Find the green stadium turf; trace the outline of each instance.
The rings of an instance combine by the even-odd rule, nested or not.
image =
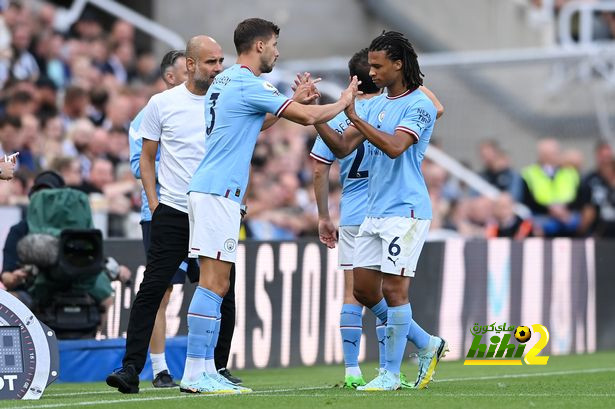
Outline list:
[[[440,364],[435,379],[428,390],[406,390],[385,393],[363,392],[342,389],[333,385],[342,380],[343,366],[328,366],[236,371],[255,392],[249,395],[217,396],[182,394],[177,390],[155,390],[149,382],[142,382],[141,392],[136,395],[123,395],[101,383],[72,383],[51,385],[40,401],[0,401],[0,408],[116,408],[136,409],[179,408],[183,409],[208,407],[273,409],[278,408],[300,409],[305,408],[383,408],[461,408],[465,409],[502,407],[517,408],[615,408],[615,351],[573,356],[552,356],[547,366],[463,366],[463,362],[444,362]],[[362,370],[369,380],[375,375],[374,364],[362,364]],[[416,366],[407,361],[403,369],[413,379],[416,374]]]

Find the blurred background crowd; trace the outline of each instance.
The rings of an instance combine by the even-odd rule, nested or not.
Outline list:
[[[18,168],[14,180],[0,182],[0,205],[26,206],[34,175],[49,168],[62,175],[67,185],[89,194],[93,212],[106,217],[107,235],[111,237],[135,237],[139,236],[140,183],[130,174],[127,126],[152,95],[165,89],[159,75],[159,63],[152,50],[135,48],[135,27],[119,19],[105,26],[96,15],[86,13],[65,33],[53,30],[54,7],[46,4],[35,10],[18,1],[0,2],[0,156],[19,151]],[[479,195],[437,164],[426,159],[423,171],[433,203],[434,214],[431,237],[562,236],[575,237],[598,236],[615,237],[615,166],[610,145],[602,141],[595,144],[595,158],[584,157],[581,151],[563,149],[557,140],[545,138],[527,150],[527,167],[512,168],[508,154],[496,140],[485,140],[476,146],[482,162],[465,164],[503,192],[493,199]],[[317,213],[312,184],[312,162],[308,155],[316,136],[313,129],[282,121],[261,135],[252,159],[253,173],[248,201],[249,211],[243,231],[247,239],[288,239],[317,235]],[[334,164],[331,174],[330,214],[337,219],[341,192],[338,167]],[[615,27],[613,15],[604,15],[604,26],[613,37]],[[440,144],[436,129],[433,144],[447,150],[446,144]],[[531,214],[519,211],[516,202],[524,204]],[[439,95],[445,105],[447,95]]]
[[[593,17],[593,39],[598,41],[615,39],[615,13],[606,11],[597,13]],[[578,3],[578,0],[529,0],[534,7],[538,9],[547,7],[550,9],[552,8],[555,15],[559,14],[564,6],[568,3],[575,1]],[[572,38],[579,39],[579,24],[577,19],[572,27]],[[593,3],[599,2],[604,0],[582,0],[579,2]]]

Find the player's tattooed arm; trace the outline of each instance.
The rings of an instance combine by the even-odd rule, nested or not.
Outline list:
[[[150,210],[152,214],[158,205],[158,198],[156,190],[156,175],[155,160],[158,149],[159,142],[143,138],[142,152],[141,153],[140,162],[141,180],[147,197]]]
[[[441,117],[444,113],[444,108],[442,104],[437,97],[431,90],[424,86],[420,86],[419,89],[426,95],[427,95],[434,105],[437,111],[436,119],[437,117],[437,119]]]
[[[329,186],[329,177],[330,165],[326,163],[314,160],[314,178],[313,182],[319,220],[318,224],[319,240],[330,248],[335,248],[336,238],[336,228],[330,218],[328,206]]]
[[[356,128],[350,127],[345,130],[343,134],[340,134],[326,124],[315,124],[314,126],[321,138],[337,158],[343,158],[355,150],[357,146],[365,140],[365,138]]]

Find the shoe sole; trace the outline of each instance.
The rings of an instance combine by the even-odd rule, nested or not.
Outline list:
[[[343,384],[342,387],[344,389],[348,389],[355,390],[359,387],[365,386],[367,384]]]
[[[429,366],[425,376],[421,382],[415,387],[418,389],[422,389],[426,388],[431,381],[435,372],[435,369],[441,358],[445,357],[449,349],[447,341],[441,338],[441,342],[437,352],[431,362]]]
[[[156,388],[175,388],[179,386],[178,384],[173,384],[159,385],[153,384],[153,387]]]
[[[198,389],[190,388],[185,388],[180,386],[180,392],[184,393],[197,394],[205,394],[209,395],[224,394],[241,394],[241,392],[237,390],[228,390],[206,391],[199,391]]]
[[[358,382],[350,382],[344,381],[343,385],[342,383],[342,388],[345,389],[355,389],[355,390],[359,387],[364,386],[367,384],[364,380],[362,383]]]
[[[106,378],[106,382],[108,386],[118,389],[118,391],[124,394],[135,394],[139,393],[139,388],[137,384],[137,386],[129,385],[118,377],[110,375]]]

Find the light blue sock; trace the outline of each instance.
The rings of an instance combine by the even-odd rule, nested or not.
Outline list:
[[[380,368],[384,368],[386,363],[386,349],[385,345],[386,327],[386,322],[383,323],[378,317],[376,320],[376,331],[378,342],[379,352],[379,356]]]
[[[362,306],[350,304],[343,304],[340,317],[340,331],[342,339],[342,343],[344,356],[344,360],[346,368],[359,367],[358,359],[360,348],[360,343],[362,332]]]
[[[213,338],[210,346],[208,347],[206,351],[205,358],[207,360],[214,359],[214,355],[215,347],[216,347],[220,332],[221,319],[221,315],[219,314],[216,320],[213,336]]]
[[[205,358],[209,348],[215,348],[214,336],[217,319],[220,313],[221,297],[209,290],[199,286],[197,286],[190,304],[188,311],[188,328],[187,351],[187,356],[195,358]]]
[[[407,336],[412,318],[412,311],[409,303],[401,306],[388,308],[388,316],[386,330],[386,362],[385,369],[390,372],[396,374],[400,373],[401,364],[407,343]]]
[[[418,349],[423,349],[428,345],[430,338],[430,334],[428,333],[413,320],[412,319],[407,337],[408,341],[412,342]]]
[[[387,311],[388,307],[385,299],[383,297],[380,302],[370,308],[374,315],[378,318],[383,322],[387,322]]]

